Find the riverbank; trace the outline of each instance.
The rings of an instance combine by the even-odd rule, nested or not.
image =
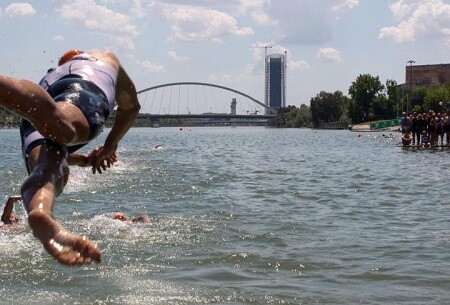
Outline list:
[[[1,122],[0,123],[0,129],[15,129],[20,127],[20,122],[5,123]]]
[[[357,124],[359,125],[355,125],[350,128],[350,131],[357,132],[380,132],[384,131],[391,132],[396,132],[400,130],[400,126],[393,126],[380,129],[371,129],[369,124]]]

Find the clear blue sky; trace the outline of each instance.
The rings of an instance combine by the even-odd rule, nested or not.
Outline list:
[[[309,105],[309,100],[321,91],[333,92],[340,89],[346,96],[350,85],[358,75],[367,73],[379,77],[383,83],[390,78],[402,84],[405,80],[405,67],[409,59],[419,64],[450,63],[450,2],[442,0],[194,0],[189,1],[175,0],[158,1],[130,0],[64,0],[19,2],[0,0],[0,74],[38,81],[48,68],[54,66],[59,56],[69,49],[110,49],[116,52],[139,89],[170,82],[183,81],[210,82],[234,88],[261,100],[264,94],[263,57],[264,49],[251,46],[271,45],[270,53],[288,52],[287,104],[298,106],[303,103]]]

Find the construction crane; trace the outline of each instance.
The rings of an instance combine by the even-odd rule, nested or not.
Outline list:
[[[270,47],[271,48],[273,47],[269,45],[254,45],[249,47],[254,48],[264,48],[265,51],[264,62],[265,81],[264,88],[265,103],[268,107],[268,85],[269,80],[268,75],[267,66],[266,68],[267,60],[267,51]],[[266,113],[267,115],[267,112]]]
[[[264,60],[265,61],[267,57],[267,52],[269,51],[266,51],[270,48],[272,48],[272,46],[268,45],[253,45],[249,47],[254,48],[263,48],[265,49],[265,53]]]

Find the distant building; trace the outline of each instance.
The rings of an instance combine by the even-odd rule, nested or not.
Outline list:
[[[407,65],[405,69],[405,83],[404,83],[397,86],[407,93],[406,113],[410,113],[409,107],[411,103],[413,88],[417,86],[422,86],[427,87],[435,85],[439,85],[442,86],[450,82],[450,64],[434,64],[430,65]],[[415,63],[413,61],[409,62]]]
[[[444,85],[450,82],[450,64],[435,64],[431,65],[412,65],[406,66],[405,73],[405,84],[401,84],[404,86],[416,86],[418,85],[423,86],[440,85]]]
[[[271,54],[266,57],[265,64],[265,104],[270,107],[277,109],[285,107],[286,103],[286,53],[284,54]]]

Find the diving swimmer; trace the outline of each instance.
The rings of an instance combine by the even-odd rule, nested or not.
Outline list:
[[[23,156],[29,175],[21,185],[21,195],[28,217],[28,223],[35,237],[41,242],[48,253],[60,263],[71,266],[87,264],[101,261],[101,252],[98,245],[85,237],[70,232],[63,228],[53,215],[55,200],[63,191],[69,176],[69,165],[87,166],[92,167],[92,174],[101,173],[117,161],[116,151],[119,143],[131,127],[140,109],[135,86],[115,54],[108,51],[89,51],[71,50],[60,57],[57,68],[48,71],[39,84],[23,79],[19,79],[0,75],[0,105],[23,117],[20,128]],[[76,153],[79,149],[95,138],[102,132],[106,120],[116,105],[117,108],[113,125],[103,145],[86,154]]]

